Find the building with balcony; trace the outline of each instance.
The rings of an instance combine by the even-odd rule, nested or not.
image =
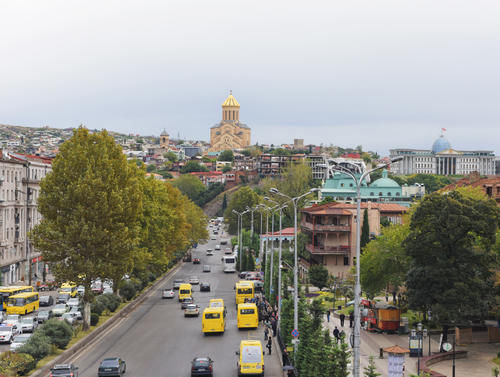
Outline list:
[[[307,235],[309,240],[306,248],[310,254],[312,263],[322,264],[328,269],[329,273],[344,279],[355,262],[356,248],[356,205],[345,203],[327,203],[322,205],[315,205],[311,207],[302,209],[301,232]],[[370,235],[374,237],[380,234],[381,227],[380,222],[382,217],[386,217],[390,221],[394,223],[401,223],[403,214],[409,209],[396,204],[366,202],[361,204],[361,227],[363,226],[364,212],[368,210],[368,218]]]

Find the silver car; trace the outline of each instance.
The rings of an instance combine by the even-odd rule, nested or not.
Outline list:
[[[167,299],[173,299],[175,295],[175,294],[173,289],[164,289],[162,292],[162,298]]]
[[[29,339],[32,335],[33,334],[21,334],[15,336],[10,346],[10,351],[11,351],[15,352],[18,348],[24,345]]]
[[[193,285],[199,284],[199,282],[200,282],[198,277],[196,276],[192,276],[191,278],[190,276],[189,283]]]
[[[0,342],[3,342],[12,343],[14,337],[19,334],[19,331],[16,325],[11,325],[3,326],[4,325],[0,326]]]
[[[65,304],[57,304],[52,310],[54,316],[59,317],[63,315],[63,314],[67,312],[69,307]]]
[[[32,333],[38,326],[38,322],[36,317],[23,317],[21,321],[21,329],[20,329],[22,333],[28,332]]]

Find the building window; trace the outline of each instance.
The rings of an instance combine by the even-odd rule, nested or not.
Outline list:
[[[383,193],[381,192],[379,192],[379,196],[383,196]]]
[[[347,266],[349,265],[349,258],[348,256],[344,256],[344,265]]]
[[[374,196],[374,192],[370,192],[370,196]]]
[[[344,183],[341,183],[341,187],[344,187]]]
[[[398,192],[397,191],[396,196],[400,196],[400,193]]]
[[[391,196],[391,192],[389,192],[388,191],[387,196]]]

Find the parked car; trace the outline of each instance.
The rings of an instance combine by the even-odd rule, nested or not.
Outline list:
[[[184,315],[185,317],[192,316],[199,316],[199,306],[195,304],[188,304],[184,310]]]
[[[19,334],[18,326],[14,325],[3,325],[1,326],[0,327],[0,342],[3,342],[12,343],[14,337]]]
[[[69,308],[67,304],[63,303],[64,304],[57,304],[52,310],[55,317],[59,317],[61,316],[68,311],[68,307]]]
[[[49,371],[51,372],[50,376],[57,377],[79,377],[78,368],[72,364],[57,364]]]
[[[54,299],[52,296],[46,295],[48,296],[40,296],[39,299],[39,306],[41,307],[45,307],[54,305]]]
[[[80,304],[80,299],[76,297],[74,298],[70,298],[67,302],[66,304],[71,307],[76,306],[74,307],[78,307]]]
[[[70,294],[59,294],[56,299],[56,304],[61,304],[66,303],[68,302],[70,298]]]
[[[192,263],[195,264],[199,264],[201,263],[199,258],[193,258]]]
[[[15,325],[18,327],[19,327],[20,319],[21,318],[20,315],[16,314],[10,314],[5,317],[3,322],[2,325]]]
[[[67,312],[63,314],[61,314],[63,315],[57,318],[62,321],[64,320],[66,321],[71,325],[73,325],[76,320],[76,313],[72,312]]]
[[[51,318],[54,317],[52,310],[42,310],[40,311],[39,311],[37,316],[37,320],[39,324],[42,323]]]
[[[83,316],[80,310],[76,307],[71,307],[69,313],[72,313],[74,317],[78,320],[83,320]]]
[[[98,377],[117,376],[122,376],[126,371],[126,365],[125,361],[120,358],[105,358],[101,363],[98,369]]]
[[[189,283],[193,285],[199,284],[199,282],[200,282],[198,277],[196,276],[192,276],[191,278],[190,276]]]
[[[192,360],[191,365],[191,377],[198,376],[208,376],[212,377],[213,375],[213,361],[211,358],[207,357],[197,357]]]
[[[182,298],[181,305],[181,309],[186,309],[187,305],[195,303],[192,297],[188,297],[183,299]]]
[[[200,284],[200,291],[205,291],[210,292],[211,288],[209,283],[205,282],[201,283]]]
[[[15,336],[10,346],[10,351],[14,352],[20,347],[24,345],[29,339],[32,335],[33,334],[20,334]]]
[[[241,279],[245,279],[248,272],[247,271],[243,271],[239,273],[240,280]]]
[[[165,288],[167,289],[163,289],[162,294],[162,298],[167,299],[173,299],[175,295],[174,289],[172,288]]]
[[[182,279],[175,279],[173,285],[173,289],[178,290],[181,284],[183,284],[186,282]]]
[[[83,296],[85,292],[85,287],[82,285],[81,285],[77,287],[77,294],[81,296]]]
[[[23,317],[21,321],[21,327],[20,331],[23,333],[25,332],[29,332],[31,333],[35,331],[38,326],[38,321],[36,317]]]

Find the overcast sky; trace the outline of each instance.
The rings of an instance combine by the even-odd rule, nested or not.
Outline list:
[[[362,0],[295,1],[139,0],[52,0],[14,1],[0,0],[0,123],[31,126],[74,127],[82,123],[91,128],[158,136],[164,127],[174,137],[209,140],[209,128],[221,119],[221,105],[231,89],[241,105],[240,119],[252,128],[252,143],[292,143],[294,138],[303,138],[308,143],[354,147],[361,144],[364,149],[386,154],[391,147],[429,148],[445,127],[446,136],[455,149],[490,149],[500,155],[500,0]]]

